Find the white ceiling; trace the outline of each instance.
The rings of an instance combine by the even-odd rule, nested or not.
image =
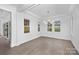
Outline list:
[[[38,15],[43,17],[46,16],[57,15],[68,14],[69,12],[70,5],[58,5],[54,4],[56,5],[50,4],[43,4],[41,5],[40,5],[32,9],[28,9],[32,12],[33,12]]]
[[[7,10],[0,9],[0,19],[2,19],[10,16],[10,12],[6,11]]]
[[[74,9],[70,6],[73,6],[69,4],[36,4],[38,5],[34,4],[15,4],[13,5],[12,3],[12,6],[16,7],[18,12],[19,10],[20,12],[25,11],[27,10],[32,12],[39,16],[43,17],[47,16],[56,15],[65,15],[69,14],[71,9]]]

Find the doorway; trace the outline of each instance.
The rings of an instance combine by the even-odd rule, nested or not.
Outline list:
[[[11,40],[11,12],[8,11],[3,9],[0,9],[0,54],[2,51],[6,51],[8,47],[9,48],[10,48]]]

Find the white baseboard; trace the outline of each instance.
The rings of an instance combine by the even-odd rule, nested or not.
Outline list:
[[[47,37],[54,38],[66,40],[71,40],[71,38],[65,37],[64,36],[60,37],[56,36],[58,37],[54,36],[51,36],[43,35],[41,36]]]
[[[38,36],[33,37],[28,40],[21,41],[16,44],[16,46],[18,46],[26,42],[28,42],[37,38],[41,36],[40,35],[36,35]]]
[[[8,38],[2,35],[1,34],[0,38],[4,38],[8,40]]]

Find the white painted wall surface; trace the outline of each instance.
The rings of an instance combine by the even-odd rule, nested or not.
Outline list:
[[[76,5],[72,13],[73,18],[72,21],[72,40],[71,40],[75,47],[78,51],[79,53],[79,5]]]
[[[0,20],[0,36],[1,34],[1,18]]]
[[[23,13],[17,12],[17,45],[19,45],[26,42],[36,38],[40,36],[40,32],[38,32],[38,18],[34,16],[35,15],[27,12],[21,12]],[[31,20],[30,21],[30,32],[28,33],[24,33],[24,18]]]
[[[47,29],[47,24],[41,23],[41,27],[42,25],[41,30],[41,35],[44,36],[55,38],[65,39],[70,40],[70,22],[71,22],[70,18],[71,20],[70,16],[66,16],[62,15],[64,16],[54,16],[58,18],[56,19],[59,19],[61,23],[61,32],[48,32]],[[46,20],[48,19],[43,19],[41,20],[42,22]],[[53,18],[52,20],[54,20]]]

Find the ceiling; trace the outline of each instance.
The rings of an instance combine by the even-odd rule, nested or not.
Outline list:
[[[0,19],[6,18],[10,16],[10,12],[6,11],[7,10],[0,9]]]
[[[66,15],[70,13],[70,9],[71,10],[74,8],[72,6],[74,5],[68,4],[11,4],[11,6],[13,6],[17,8],[17,11],[22,12],[23,11],[27,11],[25,10],[31,11],[31,12],[36,14],[37,15],[41,17],[44,17],[54,15]]]

